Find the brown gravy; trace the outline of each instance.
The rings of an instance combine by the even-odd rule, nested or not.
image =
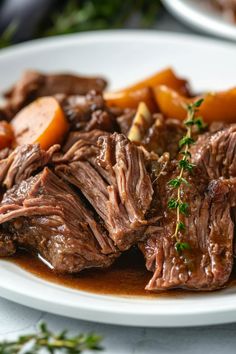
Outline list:
[[[139,296],[152,297],[158,295],[145,291],[145,287],[151,277],[151,273],[146,270],[143,258],[140,252],[136,250],[133,250],[123,254],[109,269],[94,269],[83,271],[77,275],[61,275],[57,274],[47,267],[41,260],[25,251],[21,250],[12,258],[8,258],[8,260],[34,275],[48,281],[64,286],[84,291],[100,294],[131,296]],[[172,296],[183,293],[180,289],[179,291],[171,292]],[[170,292],[166,293],[161,292],[162,296],[170,296]]]
[[[164,292],[152,293],[145,291],[145,287],[151,277],[151,273],[146,270],[143,258],[140,252],[135,249],[126,253],[125,253],[115,262],[113,266],[108,269],[98,270],[100,269],[94,269],[83,271],[77,275],[58,275],[49,268],[37,257],[25,251],[21,250],[12,258],[7,259],[30,273],[47,281],[75,289],[104,295],[143,296],[151,298],[156,297],[176,297],[176,296],[180,297],[187,293],[195,294],[196,295],[200,293],[196,292],[192,292],[181,290],[181,289]],[[232,278],[229,282],[229,286],[236,286],[236,273],[233,272]]]

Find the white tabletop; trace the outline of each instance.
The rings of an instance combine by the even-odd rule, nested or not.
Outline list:
[[[236,342],[236,324],[209,327],[160,329],[140,328],[104,325],[61,317],[30,309],[10,302],[6,300],[0,299],[0,339],[13,339],[20,334],[30,333],[34,332],[39,321],[45,321],[52,330],[59,331],[67,328],[72,334],[78,332],[95,332],[104,336],[103,346],[105,347],[104,354],[188,354],[199,354],[204,353],[211,354],[235,354]]]
[[[163,329],[131,328],[99,324],[86,322],[53,315],[21,306],[0,298],[0,340],[16,338],[19,334],[34,332],[38,323],[42,320],[48,323],[49,328],[56,331],[62,330],[66,328],[72,333],[79,332],[95,332],[101,334],[104,338],[103,344],[105,348],[104,354],[173,354],[183,354],[187,353],[196,354],[206,353],[223,354],[235,354],[236,349],[236,324],[207,327],[172,329]],[[157,21],[155,28],[158,30],[165,30],[177,32],[187,32],[191,33],[193,32],[174,20],[171,16],[166,13]]]

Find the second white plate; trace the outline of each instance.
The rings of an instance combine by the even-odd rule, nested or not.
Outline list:
[[[210,34],[223,38],[236,41],[236,25],[227,22],[219,12],[212,6],[210,6],[210,0],[162,0],[163,4],[169,9],[172,14],[185,23],[191,27]]]

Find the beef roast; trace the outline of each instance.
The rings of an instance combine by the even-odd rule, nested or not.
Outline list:
[[[175,248],[176,241],[173,237],[175,229],[176,217],[176,212],[167,208],[168,200],[175,196],[174,192],[168,185],[168,181],[178,175],[179,171],[176,162],[172,162],[166,170],[164,174],[160,175],[157,181],[156,191],[160,201],[159,209],[162,217],[157,231],[150,232],[145,242],[141,243],[140,247],[145,255],[147,268],[155,273],[146,288],[152,291],[178,287],[199,290],[212,290],[222,287],[227,281],[231,273],[233,262],[233,247],[234,225],[232,218],[232,213],[235,207],[236,197],[235,158],[234,153],[236,142],[235,127],[231,126],[215,133],[207,133],[199,137],[197,143],[191,148],[192,160],[196,165],[193,176],[186,176],[190,182],[189,186],[184,186],[184,199],[189,205],[189,216],[182,219],[186,225],[186,231],[182,233],[181,242],[187,242],[190,246],[190,250],[185,250],[179,254]]]
[[[178,120],[174,119],[166,119],[160,114],[155,114],[153,117],[153,123],[146,132],[141,143],[148,151],[153,151],[159,155],[161,155],[167,152],[169,153],[171,158],[175,158],[177,154],[179,149],[179,145],[178,143],[182,136],[184,135],[185,129],[184,125]]]
[[[218,179],[219,177],[223,177],[227,178],[236,176],[236,124],[233,124],[229,126],[224,126],[223,129],[219,130],[215,133],[210,132],[202,135],[198,137],[197,143],[193,146],[191,150],[193,163],[195,164],[200,171],[204,171],[203,176],[207,175],[211,179]]]
[[[12,254],[16,251],[17,247],[24,247],[35,251],[51,265],[56,272],[69,273],[78,272],[84,268],[97,267],[106,267],[110,265],[119,254],[103,228],[94,219],[92,212],[85,207],[79,196],[52,172],[46,167],[43,172],[22,182],[5,193],[4,197],[0,206],[0,255],[5,256]]]
[[[125,136],[116,133],[103,135],[98,138],[97,144],[93,143],[97,136],[95,131],[86,134],[86,138],[82,140],[82,133],[79,140],[61,158],[53,159],[56,165],[55,172],[78,188],[89,202],[91,206],[97,213],[104,224],[116,246],[121,250],[125,250],[135,243],[142,237],[148,224],[146,214],[151,204],[153,191],[152,184],[145,165],[145,156],[142,149],[130,142]]]
[[[119,127],[120,132],[125,135],[127,136],[131,127],[133,120],[135,116],[135,110],[133,109],[127,109],[123,111],[125,112],[120,112],[120,113],[117,118],[117,123]]]
[[[59,102],[63,109],[67,118],[70,123],[71,130],[78,130],[89,131],[95,129],[99,129],[112,132],[116,130],[117,128],[115,116],[108,107],[106,107],[102,94],[93,90],[85,95],[70,95],[60,94],[55,96]]]
[[[47,151],[42,150],[38,144],[26,144],[28,145],[23,145],[16,148],[11,152],[11,154],[9,150],[3,150],[2,152],[10,153],[7,157],[6,154],[0,161],[0,183],[4,186],[9,189],[14,185],[26,179],[48,164],[51,160],[54,153],[60,149],[60,145],[54,145]]]
[[[91,90],[95,90],[99,92],[103,91],[106,85],[106,81],[104,79],[97,77],[85,77],[68,74],[44,74],[34,71],[27,71],[23,76],[5,95],[6,101],[7,99],[5,110],[8,116],[12,116],[23,107],[37,98],[44,96],[49,96],[61,93],[68,95],[83,95]]]
[[[87,150],[88,154],[90,154],[90,150],[92,150],[88,148],[91,147],[92,146],[97,147],[98,138],[101,136],[105,136],[110,134],[106,132],[97,129],[93,129],[95,130],[89,132],[73,131],[69,134],[67,139],[64,144],[62,148],[63,152],[65,152],[69,151],[72,146],[74,146],[73,148],[67,156],[71,158],[76,151],[82,152],[81,151],[81,149],[78,149],[78,146],[84,146],[85,148],[83,153],[86,154],[86,150]],[[77,146],[74,144],[78,142]],[[88,149],[85,149],[87,145]]]

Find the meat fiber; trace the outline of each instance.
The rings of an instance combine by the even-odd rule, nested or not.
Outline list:
[[[60,149],[60,145],[54,145],[47,151],[42,150],[38,144],[26,144],[28,145],[23,145],[16,148],[11,152],[8,150],[2,150],[2,158],[0,161],[0,184],[8,189],[14,185],[28,178],[48,164],[49,164],[51,160],[54,153]]]
[[[152,200],[153,190],[150,178],[145,165],[145,156],[142,149],[130,142],[125,136],[116,133],[100,136],[95,144],[96,139],[97,135],[97,131],[92,131],[84,140],[80,139],[68,150],[64,156],[54,159],[56,173],[79,189],[99,216],[104,224],[111,238],[120,250],[126,250],[133,244],[143,237],[144,232],[148,225],[146,214],[150,206]]]
[[[77,194],[53,173],[49,169],[45,168],[43,172],[22,182],[5,193],[0,208],[0,255],[5,256],[12,255],[18,247],[22,247],[32,250],[40,255],[55,271],[63,273],[71,273],[78,272],[83,269],[93,267],[106,267],[110,265],[119,254],[115,247],[100,224],[96,222],[92,213],[84,204]]]
[[[235,209],[236,183],[235,173],[236,169],[235,151],[236,141],[235,126],[231,126],[215,133],[207,133],[202,135],[191,149],[192,161],[195,165],[194,174],[186,177],[189,181],[189,185],[184,187],[183,199],[189,204],[189,216],[181,218],[186,226],[186,231],[182,232],[181,242],[187,242],[191,249],[178,253],[175,247],[176,241],[173,237],[175,231],[176,217],[176,211],[169,210],[167,206],[168,201],[175,196],[176,191],[169,187],[168,180],[177,177],[179,170],[176,166],[176,162],[170,163],[165,172],[157,179],[156,192],[160,201],[159,208],[162,218],[159,223],[159,230],[149,234],[145,242],[139,245],[145,255],[147,268],[154,273],[152,278],[147,286],[147,290],[153,291],[174,288],[184,288],[198,290],[212,290],[217,289],[225,285],[231,273],[233,264],[233,248],[234,226],[232,215]]]

